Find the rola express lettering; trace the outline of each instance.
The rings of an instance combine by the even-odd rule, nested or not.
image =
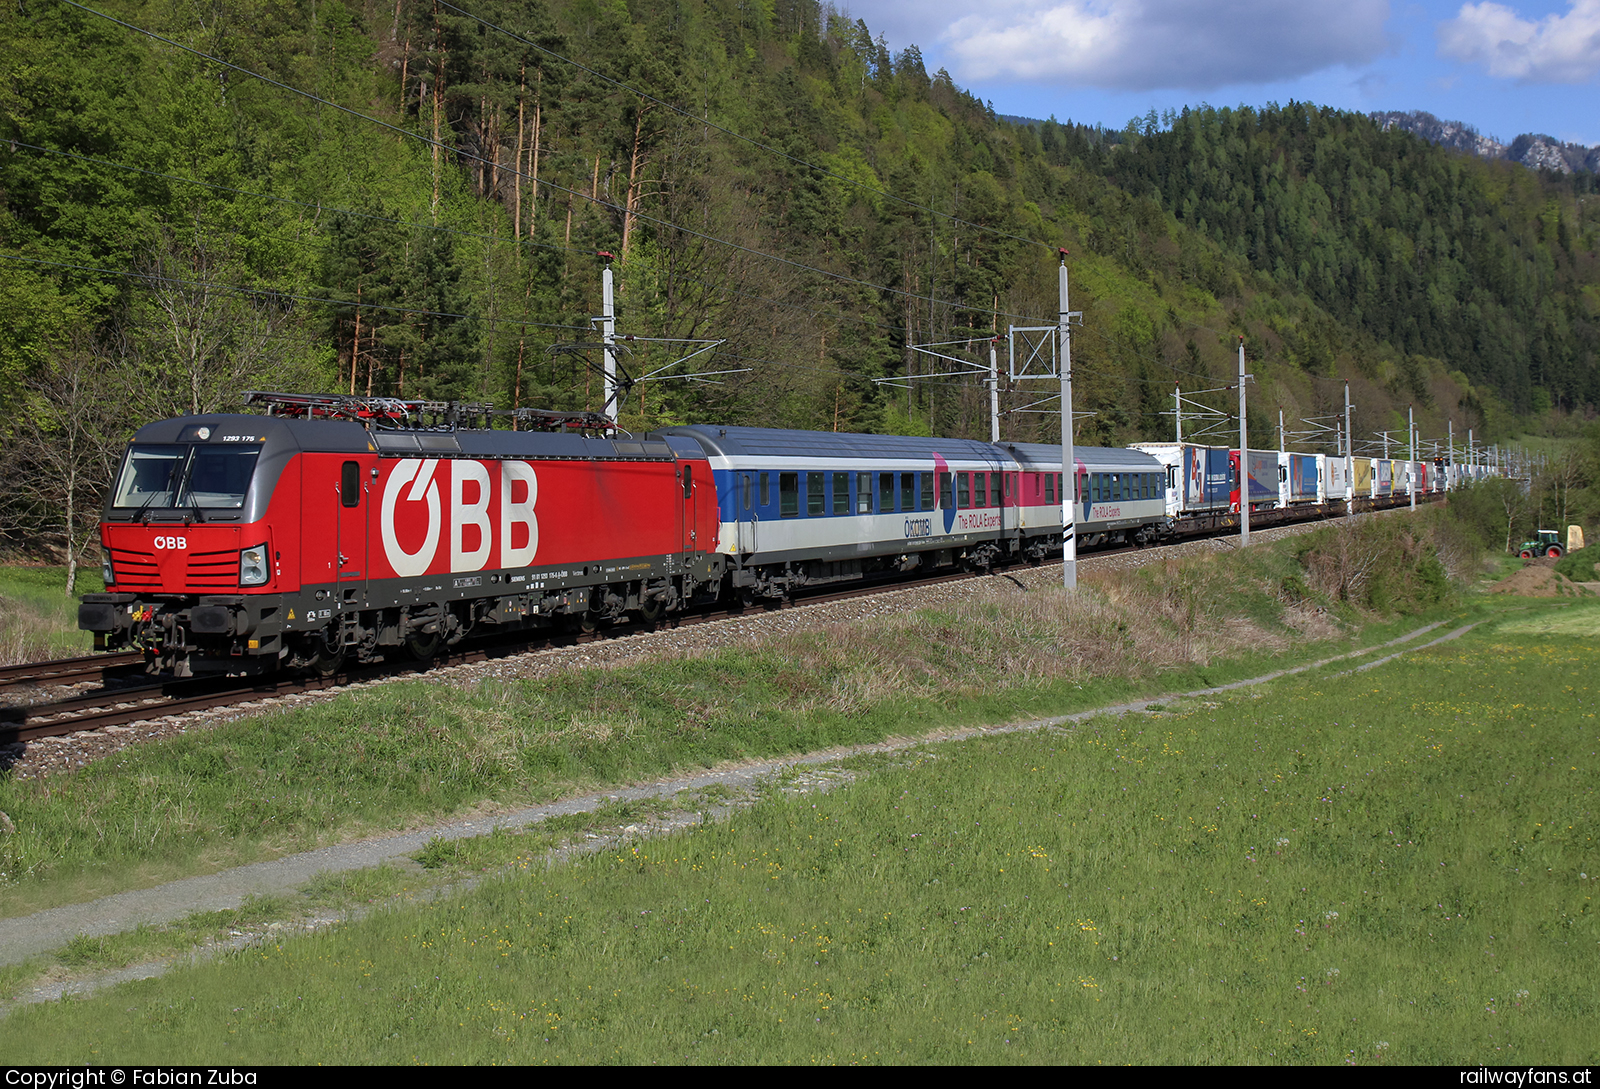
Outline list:
[[[498,546],[499,567],[526,566],[532,562],[538,547],[538,524],[534,509],[538,495],[537,474],[529,463],[511,460],[491,463],[466,460],[401,459],[393,464],[383,489],[380,511],[380,533],[386,559],[398,577],[427,575],[434,566],[443,538],[448,538],[448,570],[453,573],[480,571],[489,566]]]

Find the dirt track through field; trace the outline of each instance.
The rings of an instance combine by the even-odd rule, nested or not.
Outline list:
[[[605,791],[493,816],[461,820],[402,834],[343,844],[0,921],[0,964],[18,963],[60,947],[76,936],[96,937],[126,932],[138,926],[169,923],[195,913],[237,908],[250,896],[280,895],[298,890],[317,875],[354,871],[398,862],[413,866],[409,859],[436,838],[447,841],[485,835],[495,829],[520,830],[552,816],[589,812],[609,802],[663,798],[716,785],[735,789],[755,787],[762,780],[787,771],[827,765],[858,754],[891,752],[929,743],[1065,726],[1100,715],[1140,712],[1176,699],[1197,698],[1249,687],[1406,644],[1442,626],[1438,622],[1414,630],[1387,643],[1225,685],[1162,696],[1065,715],[1005,725],[951,730],[914,738],[894,738],[872,744],[839,748]],[[128,979],[153,977],[190,956],[37,987],[16,999],[11,1006],[81,994]],[[1422,645],[1403,649],[1357,668],[1366,669],[1461,636],[1475,625],[1466,625]],[[614,847],[619,837],[604,837],[553,854],[552,861]],[[650,834],[669,833],[698,822],[698,816],[649,826]],[[818,778],[810,786],[816,790],[836,780]],[[342,921],[335,917],[316,921],[327,924]],[[218,946],[203,952],[214,953],[231,947]]]

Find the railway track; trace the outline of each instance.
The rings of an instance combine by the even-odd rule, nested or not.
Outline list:
[[[427,672],[561,647],[622,637],[650,630],[671,630],[774,610],[795,608],[982,577],[990,571],[964,571],[917,579],[874,582],[842,589],[823,589],[769,606],[715,607],[649,624],[634,622],[609,625],[596,631],[533,636],[520,633],[474,639],[429,662],[387,661],[351,668],[327,677],[305,677],[152,679],[147,683],[103,688],[57,700],[0,707],[0,745],[121,726],[193,712],[211,710]],[[83,682],[138,667],[144,659],[138,653],[82,657],[0,669],[0,687],[25,684],[49,686]],[[1098,548],[1079,553],[1084,560],[1142,552],[1161,552],[1160,547],[1144,548],[1129,545]],[[1222,526],[1182,539],[1188,541],[1231,533],[1230,527]],[[1003,575],[1008,568],[996,567],[992,573]]]
[[[571,633],[530,638],[525,633],[476,639],[428,662],[388,661],[354,667],[327,677],[205,678],[152,678],[148,683],[106,688],[62,698],[0,708],[0,745],[64,736],[192,712],[210,710],[392,678],[396,678],[550,649],[621,637],[643,631],[673,629],[734,618],[766,610],[756,607],[707,610],[648,625],[637,623],[616,624],[591,633]],[[980,577],[981,572],[961,572],[906,582],[883,583],[809,595],[773,608],[790,608]],[[9,668],[21,679],[9,683],[62,684],[61,677],[90,678],[94,672],[85,664],[94,660],[79,658]],[[141,664],[141,655],[119,655],[125,660],[106,665],[107,670]]]
[[[127,652],[119,654],[101,654],[0,667],[0,689],[30,685],[54,685],[74,684],[104,678],[110,673],[133,670],[142,667],[144,660],[142,652]]]

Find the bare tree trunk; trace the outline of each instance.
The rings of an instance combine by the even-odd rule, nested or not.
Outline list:
[[[357,307],[355,313],[354,336],[352,345],[351,364],[350,394],[353,396],[355,392],[360,348],[360,303],[362,287],[358,282],[356,295]]]
[[[542,65],[536,75],[535,111],[532,156],[530,209],[529,220],[529,234],[531,238],[535,228],[539,191],[538,186],[540,153],[542,105],[541,101],[542,83]]]
[[[438,50],[432,99],[433,110],[432,123],[433,142],[432,149],[433,178],[431,212],[433,223],[437,224],[438,208],[441,197],[440,191],[442,170],[441,151],[442,90],[445,53],[437,3],[434,7],[435,25],[435,42]]]
[[[526,92],[525,63],[520,70],[520,87],[518,101],[517,140],[514,173],[514,237],[520,239],[521,235],[520,225],[522,209],[521,186],[523,158],[525,139],[525,104]]]
[[[627,195],[625,201],[621,258],[626,261],[630,246],[631,236],[639,199],[639,175],[643,164],[642,145],[642,133],[644,116],[648,111],[641,99],[641,105],[636,117],[635,131],[631,151]]]

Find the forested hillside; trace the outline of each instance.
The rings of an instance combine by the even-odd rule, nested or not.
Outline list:
[[[669,365],[711,338],[724,345],[629,391],[622,422],[634,429],[687,420],[986,435],[987,397],[976,377],[935,376],[959,367],[908,345],[973,340],[940,350],[984,363],[994,331],[1055,321],[1057,247],[1070,250],[1074,308],[1085,312],[1073,345],[1081,442],[1116,443],[1171,435],[1172,389],[1225,386],[1241,334],[1251,357],[1254,441],[1276,444],[1276,408],[1293,420],[1336,408],[1350,379],[1362,433],[1398,426],[1412,401],[1427,434],[1508,427],[1509,414],[1600,402],[1600,280],[1592,175],[1561,178],[1461,157],[1360,117],[1306,106],[1186,111],[1113,133],[1069,124],[1008,124],[909,49],[893,54],[869,29],[809,0],[610,2],[190,0],[21,0],[0,15],[5,75],[0,111],[0,419],[11,470],[41,481],[29,502],[7,508],[12,526],[58,517],[67,486],[93,489],[114,446],[146,418],[231,406],[248,387],[487,399],[502,407],[597,408],[601,250],[615,256],[621,331],[635,336],[622,363],[635,376]],[[1049,389],[1007,389],[1006,438],[1058,438]]]

